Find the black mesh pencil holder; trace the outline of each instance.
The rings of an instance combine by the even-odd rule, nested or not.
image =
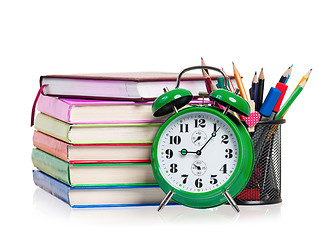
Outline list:
[[[281,125],[286,121],[283,119],[279,120],[260,122],[255,126],[255,131],[251,135],[253,141],[255,158],[253,173],[248,183],[241,193],[235,198],[236,204],[247,205],[254,205],[278,203],[282,201],[281,196]]]

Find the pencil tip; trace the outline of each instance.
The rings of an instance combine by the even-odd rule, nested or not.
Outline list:
[[[312,68],[309,70],[312,71]]]
[[[262,72],[263,68],[263,66],[261,69]]]
[[[232,61],[233,66],[234,64],[234,62]]]
[[[293,63],[290,67],[291,69],[293,67]]]
[[[257,75],[257,72],[255,70],[255,75]]]

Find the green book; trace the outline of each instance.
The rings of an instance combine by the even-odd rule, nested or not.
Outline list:
[[[97,144],[120,143],[152,143],[155,135],[162,123],[107,123],[85,124],[70,124],[59,120],[42,113],[40,113],[36,116],[35,125],[36,129],[46,134],[69,143],[76,144]]]
[[[34,148],[32,152],[32,161],[35,167],[47,174],[72,187],[107,186],[118,186],[153,185],[157,184],[153,174],[152,168],[150,163],[110,163],[88,164],[71,164],[60,159],[39,149]]]

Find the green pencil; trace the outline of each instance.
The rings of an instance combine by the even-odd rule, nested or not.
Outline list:
[[[306,78],[301,82],[299,84],[294,91],[290,96],[278,113],[275,118],[275,120],[277,120],[282,119],[288,110],[291,105],[295,100],[301,92],[305,86],[305,85],[308,80],[308,75],[307,78]],[[310,73],[312,69],[308,72],[309,73]]]

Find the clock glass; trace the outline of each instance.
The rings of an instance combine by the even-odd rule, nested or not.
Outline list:
[[[176,189],[194,193],[208,192],[218,188],[227,182],[235,170],[238,162],[239,147],[236,135],[229,124],[220,117],[213,113],[200,111],[196,111],[183,114],[173,119],[162,132],[158,144],[157,151],[158,155],[157,158],[161,173],[166,181]]]

